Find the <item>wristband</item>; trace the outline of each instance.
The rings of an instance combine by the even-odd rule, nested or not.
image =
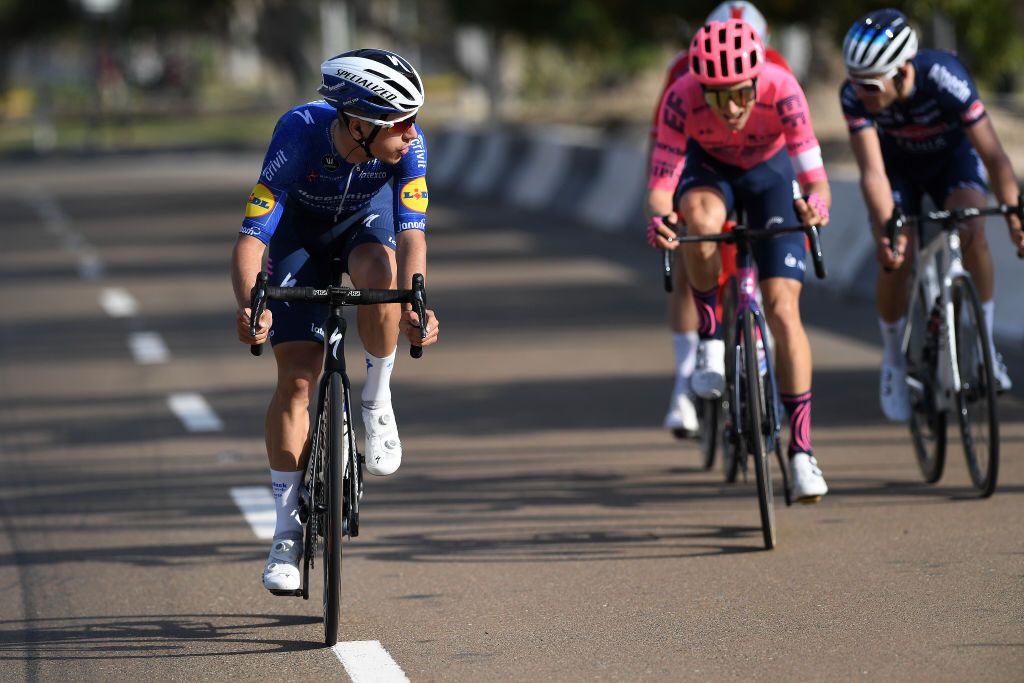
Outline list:
[[[657,247],[656,237],[658,236],[658,229],[663,223],[662,218],[658,216],[654,216],[650,220],[647,227],[647,242],[652,247]]]
[[[823,198],[816,192],[811,192],[805,199],[807,205],[821,216],[823,221],[827,221],[829,217],[829,210]]]

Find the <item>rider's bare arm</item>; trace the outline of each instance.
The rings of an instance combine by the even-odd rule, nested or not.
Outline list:
[[[249,310],[250,292],[262,267],[263,253],[267,247],[260,240],[248,235],[240,234],[232,251],[231,274],[232,286],[238,308],[236,325],[239,340],[247,344],[264,343],[269,331],[271,315],[269,310],[264,311],[259,332],[256,338],[249,337]]]
[[[411,288],[413,274],[420,273],[426,278],[427,247],[425,233],[420,230],[411,229],[399,232],[396,237],[397,245],[398,288],[403,289]],[[427,309],[427,337],[422,339],[420,332],[420,322],[415,312],[411,310],[411,305],[404,305],[400,324],[401,332],[414,344],[428,346],[437,341],[439,325],[433,311]]]
[[[990,119],[987,116],[965,130],[966,134],[981,158],[989,174],[992,191],[1000,202],[1010,205],[1017,205],[1020,200],[1020,189],[1011,162],[1000,142]],[[1019,254],[1024,255],[1024,234],[1022,234],[1020,219],[1015,215],[1009,214],[1007,220],[1011,234],[1011,239]]]

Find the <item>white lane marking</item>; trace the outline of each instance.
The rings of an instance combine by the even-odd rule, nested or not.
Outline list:
[[[109,316],[117,318],[133,316],[137,314],[139,309],[138,304],[134,297],[125,289],[116,287],[110,287],[102,290],[100,297],[100,305]]]
[[[41,188],[30,188],[26,193],[30,195],[27,201],[40,217],[47,232],[60,240],[65,250],[77,254],[79,275],[84,279],[93,281],[102,277],[105,269],[97,251],[78,233],[72,227],[71,220],[53,197],[49,195]]]
[[[178,393],[168,396],[167,400],[169,407],[182,422],[187,430],[191,432],[206,432],[219,431],[223,429],[223,423],[202,396],[197,393]]]
[[[130,334],[129,345],[137,364],[160,364],[168,362],[170,355],[168,348],[160,335],[155,332],[139,332]]]
[[[253,530],[258,539],[273,539],[276,523],[276,515],[275,502],[270,487],[264,486],[256,486],[254,487],[234,487],[230,489],[232,498]]]
[[[384,648],[379,641],[353,641],[338,643],[331,648],[343,665],[346,671],[354,683],[396,683],[403,682],[408,683],[409,679],[404,672]]]

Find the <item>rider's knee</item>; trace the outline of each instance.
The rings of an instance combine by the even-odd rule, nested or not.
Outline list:
[[[379,248],[361,250],[358,259],[354,261],[350,258],[349,271],[353,281],[357,287],[386,289],[394,287],[396,276],[393,260],[389,251],[381,245]]]

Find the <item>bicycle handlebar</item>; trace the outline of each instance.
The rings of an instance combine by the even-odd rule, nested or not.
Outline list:
[[[418,273],[413,275],[412,288],[407,290],[391,289],[356,289],[343,286],[331,286],[327,288],[301,287],[275,287],[267,285],[268,273],[260,272],[251,291],[251,313],[249,331],[251,336],[256,337],[258,323],[269,299],[323,304],[335,306],[370,305],[390,303],[411,303],[420,321],[421,340],[427,337],[426,317],[426,299],[423,275]],[[423,346],[411,345],[410,353],[413,358],[421,358]],[[263,344],[254,344],[249,346],[253,356],[262,355]]]
[[[727,243],[750,242],[762,239],[769,239],[780,234],[803,232],[809,239],[811,243],[810,251],[816,275],[819,279],[823,279],[828,275],[824,262],[818,226],[791,226],[767,228],[751,228],[741,225],[737,225],[729,232],[703,236],[699,235],[677,237],[676,241],[681,243],[688,242],[723,242]]]
[[[894,257],[899,256],[895,243],[897,234],[905,225],[920,225],[924,223],[937,223],[945,230],[949,230],[966,220],[977,217],[1003,215],[1001,216],[1016,215],[1024,221],[1024,202],[1015,206],[1004,204],[982,208],[972,207],[933,211],[918,215],[905,215],[898,206],[894,208],[893,214],[886,222],[885,226],[886,236],[890,242],[890,251]]]

